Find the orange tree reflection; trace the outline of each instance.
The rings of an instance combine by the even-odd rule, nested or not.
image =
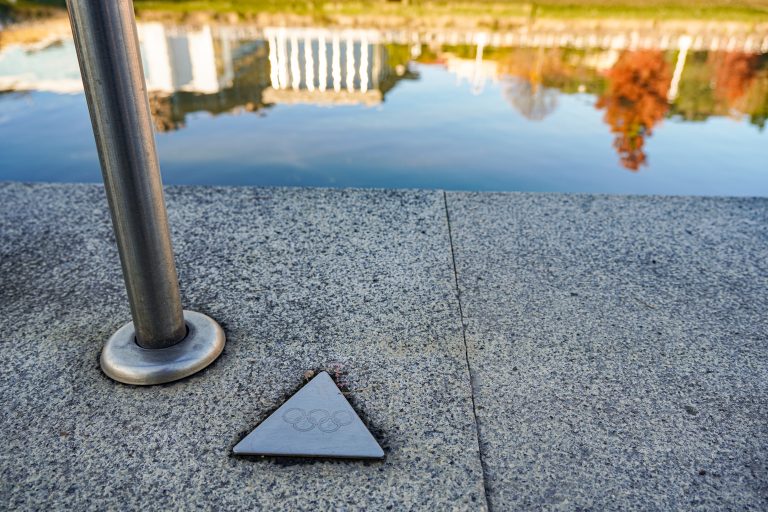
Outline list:
[[[738,102],[750,88],[757,74],[759,59],[757,55],[738,52],[725,53],[717,52],[711,52],[710,59],[715,68],[715,93],[718,99],[723,101],[730,110],[740,110]]]
[[[766,82],[768,75],[768,60],[765,55],[761,55],[738,52],[725,53],[721,52],[711,52],[708,60],[713,69],[715,97],[728,115],[738,118],[745,114],[749,116],[751,122],[762,129],[765,124],[768,101]]]
[[[607,91],[597,100],[596,107],[605,110],[604,120],[611,127],[611,131],[615,136],[613,145],[619,154],[621,163],[626,168],[634,172],[647,163],[647,157],[644,150],[645,138],[651,135],[653,129],[664,117],[668,109],[667,95],[671,78],[670,68],[660,50],[625,51],[607,73],[608,83]]]

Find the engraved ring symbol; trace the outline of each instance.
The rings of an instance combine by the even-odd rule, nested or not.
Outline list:
[[[332,413],[324,409],[315,409],[311,410],[307,413],[304,409],[296,408],[292,408],[285,411],[282,416],[283,420],[290,425],[296,430],[302,432],[312,431],[316,426],[321,432],[331,433],[337,431],[340,427],[348,425],[352,423],[353,417],[349,412],[339,410]]]

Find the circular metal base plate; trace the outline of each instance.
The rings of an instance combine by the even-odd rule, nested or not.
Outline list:
[[[185,310],[183,314],[188,330],[187,336],[179,343],[163,349],[144,349],[136,343],[133,322],[124,325],[108,340],[101,353],[101,368],[108,377],[123,383],[137,385],[151,385],[171,382],[193,374],[211,364],[222,352],[225,342],[224,332],[214,320],[203,314]]]

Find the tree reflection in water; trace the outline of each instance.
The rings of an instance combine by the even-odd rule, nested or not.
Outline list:
[[[754,94],[753,89],[760,89],[756,85],[761,59],[759,55],[740,52],[711,52],[709,56],[709,63],[714,68],[715,96],[725,107],[731,116],[738,117],[741,112],[753,112],[759,110],[759,105],[754,103],[765,102],[765,94]],[[764,125],[764,118],[761,125],[758,120],[761,129]]]
[[[538,83],[516,77],[509,77],[504,80],[502,86],[502,93],[506,101],[511,105],[527,119],[536,121],[544,119],[548,115],[555,111],[557,104],[558,90],[542,86]]]
[[[669,108],[667,97],[671,79],[671,70],[660,50],[625,51],[607,73],[609,82],[607,91],[597,100],[596,108],[605,110],[604,120],[610,127],[615,137],[613,145],[619,154],[621,163],[625,168],[634,171],[647,164],[647,156],[644,150],[645,139],[652,135],[653,129],[664,117]]]
[[[635,172],[648,164],[646,141],[665,117],[693,123],[720,116],[747,121],[762,131],[768,118],[768,36],[763,27],[694,23],[681,35],[679,25],[662,23],[646,26],[628,20],[600,27],[590,20],[566,24],[556,20],[539,20],[523,29],[475,30],[449,26],[405,31],[395,28],[265,25],[253,22],[193,24],[140,19],[137,28],[145,62],[145,75],[156,131],[169,132],[184,129],[189,115],[202,112],[214,115],[255,113],[261,117],[277,106],[301,104],[323,107],[355,105],[380,109],[393,89],[404,81],[420,81],[423,69],[441,67],[455,76],[458,84],[468,83],[471,94],[482,95],[486,84],[494,84],[510,106],[528,120],[541,121],[567,103],[566,95],[580,95],[599,110],[613,137],[613,146],[623,167]],[[78,67],[65,13],[55,18],[5,27],[0,39],[0,95],[4,91],[43,91],[62,95],[82,92]],[[437,108],[448,109],[453,105],[444,100]],[[567,144],[570,133],[559,133]],[[402,124],[410,122],[405,111]],[[441,102],[440,94],[429,98]]]

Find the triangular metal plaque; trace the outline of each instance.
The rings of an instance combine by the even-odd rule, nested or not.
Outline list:
[[[321,372],[235,446],[233,451],[237,454],[280,456],[379,459],[384,457],[383,451],[326,371]]]

